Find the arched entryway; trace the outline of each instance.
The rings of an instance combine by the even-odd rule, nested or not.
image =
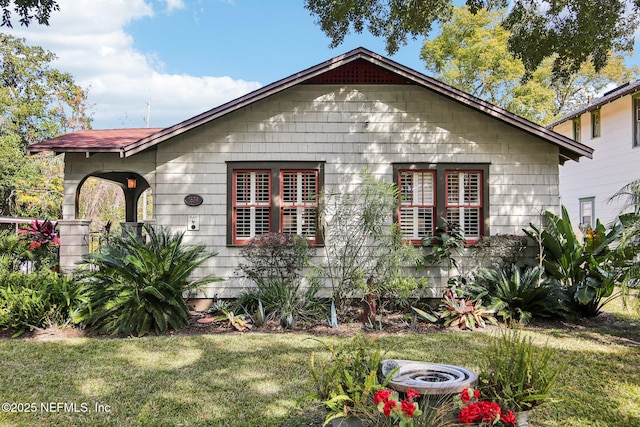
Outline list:
[[[79,184],[76,191],[75,214],[76,219],[80,217],[79,206],[80,193],[82,189],[84,182],[88,179],[92,177],[103,179],[117,184],[123,190],[125,205],[125,212],[124,223],[129,224],[138,223],[138,202],[141,196],[150,186],[148,182],[139,174],[134,172],[95,172],[86,176]]]

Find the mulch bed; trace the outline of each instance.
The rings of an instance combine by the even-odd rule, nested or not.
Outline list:
[[[163,335],[172,336],[215,334],[270,333],[303,333],[324,336],[353,336],[362,333],[381,336],[414,333],[424,334],[445,332],[450,333],[484,333],[496,330],[501,326],[488,325],[484,328],[477,328],[472,331],[455,328],[446,328],[441,325],[419,321],[412,323],[406,323],[406,313],[391,312],[383,315],[382,330],[365,326],[357,320],[349,322],[340,322],[337,327],[331,328],[326,323],[316,324],[296,324],[292,329],[284,329],[277,321],[269,321],[263,326],[259,328],[254,327],[247,331],[241,332],[231,327],[227,321],[203,324],[197,321],[203,314],[194,315],[186,328],[179,330],[169,330]],[[556,329],[580,332],[595,328],[609,327],[613,330],[620,331],[638,326],[638,324],[622,320],[610,313],[605,312],[594,318],[582,319],[576,322],[568,322],[553,320],[535,320],[526,326],[527,329]],[[118,338],[117,336],[101,335],[75,327],[54,327],[26,332],[16,339],[39,340],[54,340],[85,337],[96,338]],[[611,341],[624,345],[640,347],[640,336],[636,339],[628,338]],[[13,333],[6,329],[0,329],[0,339],[11,339]],[[357,319],[357,313],[353,312],[353,316],[346,316],[352,319]],[[149,335],[155,335],[151,331]]]

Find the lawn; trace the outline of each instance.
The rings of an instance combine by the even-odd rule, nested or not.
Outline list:
[[[322,347],[311,335],[300,334],[242,333],[115,339],[78,338],[50,341],[18,339],[0,339],[0,401],[14,404],[8,408],[19,412],[6,412],[6,405],[0,415],[0,426],[80,425],[105,426],[171,425],[198,426],[314,426],[324,418],[321,409],[313,402],[298,402],[299,398],[312,391],[306,380],[306,364],[312,351],[322,352]],[[607,326],[533,329],[527,330],[537,344],[547,343],[557,349],[556,360],[565,366],[555,391],[556,401],[536,409],[529,418],[532,426],[640,426],[640,326],[628,322],[623,325],[611,324]],[[426,334],[399,334],[380,336],[379,341],[391,348],[390,357],[454,364],[474,369],[487,346],[491,332],[441,332]],[[340,340],[346,337],[320,337],[321,340]]]

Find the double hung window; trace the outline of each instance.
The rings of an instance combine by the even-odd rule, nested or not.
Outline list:
[[[244,244],[256,236],[270,232],[276,232],[301,235],[307,238],[313,243],[318,243],[318,208],[323,179],[323,164],[308,162],[283,163],[247,162],[228,163],[228,174],[230,185],[228,204],[230,208],[227,238],[228,244]]]
[[[468,242],[476,241],[488,231],[485,220],[488,216],[488,165],[482,164],[458,165],[454,164],[438,164],[434,165],[394,165],[395,176],[399,189],[399,207],[397,213],[397,222],[404,238],[418,244],[424,239],[433,236],[443,217],[451,224],[459,226]]]

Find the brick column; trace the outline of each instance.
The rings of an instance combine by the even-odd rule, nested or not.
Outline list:
[[[84,255],[89,254],[89,227],[92,220],[75,219],[70,220],[59,220],[58,225],[60,232],[60,268],[62,272],[69,273],[76,267],[76,263],[80,261]]]

